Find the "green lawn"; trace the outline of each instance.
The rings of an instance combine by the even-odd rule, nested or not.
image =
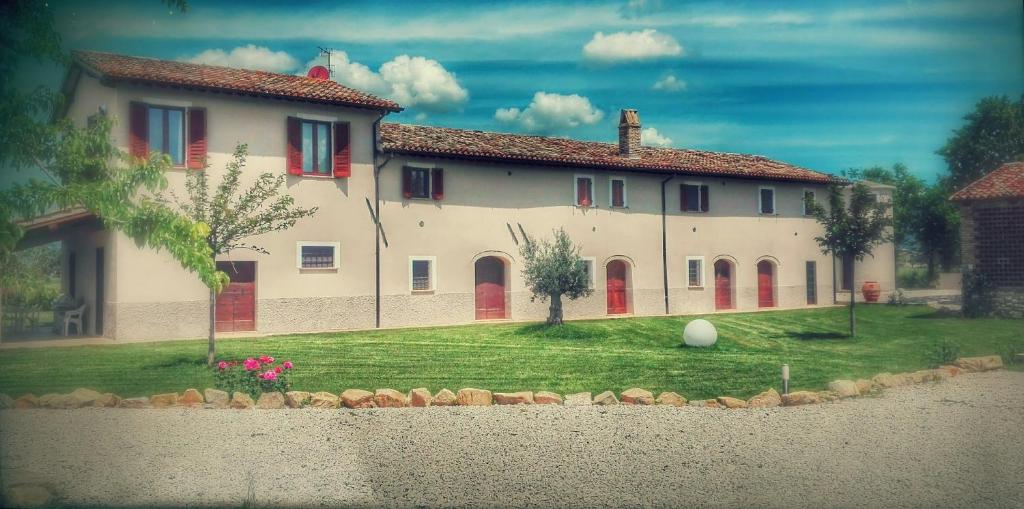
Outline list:
[[[718,315],[708,317],[719,328],[719,342],[711,349],[680,348],[682,327],[694,317],[631,318],[572,322],[554,330],[538,324],[495,324],[452,327],[283,336],[269,338],[220,340],[219,358],[238,359],[261,354],[292,360],[296,365],[292,382],[296,390],[340,392],[348,388],[393,388],[403,391],[424,385],[432,390],[477,387],[496,391],[547,390],[563,393],[644,388],[656,392],[670,389],[692,399],[729,395],[747,397],[777,383],[780,364],[790,363],[792,388],[822,389],[832,379],[866,377],[883,371],[898,372],[931,367],[930,352],[935,341],[946,338],[960,345],[962,355],[1001,354],[1024,351],[1024,320],[941,318],[927,307],[859,306],[857,339],[845,338],[846,309],[838,308]],[[68,392],[79,386],[114,392],[126,397],[212,386],[212,376],[204,365],[206,345],[202,340],[137,344],[0,350],[0,392],[16,396],[26,393]]]

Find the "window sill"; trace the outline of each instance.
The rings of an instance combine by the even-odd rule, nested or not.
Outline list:
[[[433,295],[435,292],[434,288],[429,290],[412,290],[411,293],[413,295]]]
[[[703,286],[688,286],[687,289],[690,290],[694,290],[701,291],[705,290],[705,287]]]
[[[328,174],[304,174],[300,175],[295,175],[302,178],[325,179],[333,179],[335,176]]]
[[[705,214],[709,213],[707,211],[693,210],[683,210],[682,213],[687,214]]]
[[[299,273],[317,273],[338,272],[339,268],[337,267],[326,268],[304,267],[299,267]]]

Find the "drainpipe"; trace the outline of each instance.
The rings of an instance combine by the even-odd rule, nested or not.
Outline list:
[[[669,303],[668,271],[667,273],[667,241],[666,218],[667,209],[666,202],[666,184],[674,178],[673,175],[661,181],[661,210],[662,244],[663,279],[664,297],[665,313],[667,316],[670,312]]]
[[[374,190],[375,198],[374,202],[375,230],[375,328],[381,328],[381,250],[380,199],[379,174],[383,166],[387,161],[378,166],[377,160],[379,152],[379,143],[380,121],[387,115],[386,111],[381,113],[379,117],[373,122],[373,152]]]

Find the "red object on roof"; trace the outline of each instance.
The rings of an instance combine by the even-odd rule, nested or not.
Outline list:
[[[617,143],[588,142],[564,138],[521,135],[391,123],[381,123],[382,148],[385,152],[478,160],[484,160],[623,170],[810,182],[826,184],[843,181],[830,175],[771,160],[761,156],[658,147],[641,147],[637,158],[621,157]]]
[[[307,74],[307,77],[315,79],[328,80],[330,76],[330,72],[325,66],[317,66],[311,67]]]
[[[195,89],[251,95],[375,109],[396,112],[403,110],[396,102],[346,87],[334,81],[254,70],[249,70],[89,51],[73,51],[72,56],[75,63],[107,82],[125,82],[177,86]]]
[[[997,169],[971,183],[951,196],[951,201],[969,201],[1014,198],[1024,198],[1024,161],[1005,163]]]

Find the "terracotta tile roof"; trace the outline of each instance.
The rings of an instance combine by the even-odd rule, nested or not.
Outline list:
[[[346,87],[334,81],[267,72],[155,59],[89,51],[72,51],[74,62],[99,75],[106,80],[177,86],[199,89],[315,102],[320,103],[378,109],[396,112],[402,109],[397,103]]]
[[[761,156],[669,148],[641,147],[638,158],[626,158],[619,155],[617,144],[581,141],[572,139],[523,135],[390,123],[381,123],[382,148],[385,152],[479,160],[548,164],[552,165],[657,172],[827,183],[843,181],[830,175],[771,160]]]
[[[997,169],[978,179],[952,195],[951,200],[956,201],[968,201],[1010,198],[1024,198],[1024,161],[1005,163]]]

